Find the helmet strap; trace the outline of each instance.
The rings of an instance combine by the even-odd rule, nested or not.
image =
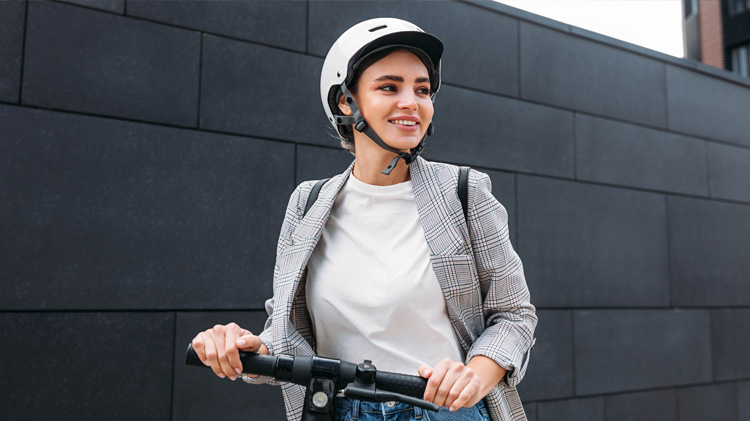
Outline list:
[[[346,125],[353,124],[356,130],[365,134],[384,150],[398,154],[381,173],[386,175],[390,175],[391,171],[395,168],[399,159],[404,159],[405,163],[408,165],[416,159],[423,149],[426,137],[431,135],[434,131],[434,127],[431,122],[425,135],[420,141],[418,145],[409,152],[403,152],[387,145],[367,123],[361,113],[345,82],[341,86],[342,92],[352,112],[352,116],[336,116],[336,123],[339,125]]]

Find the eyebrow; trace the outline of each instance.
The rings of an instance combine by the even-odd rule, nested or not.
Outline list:
[[[376,79],[375,78],[375,82],[387,81],[391,81],[403,83],[404,82],[404,78],[400,76],[390,75],[383,75]],[[420,77],[415,80],[415,83],[422,83],[429,82],[429,78],[427,77]]]

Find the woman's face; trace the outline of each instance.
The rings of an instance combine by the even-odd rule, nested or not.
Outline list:
[[[407,151],[417,146],[426,133],[434,112],[433,104],[430,97],[430,84],[428,71],[420,59],[415,55],[406,51],[396,51],[374,63],[362,73],[354,98],[363,116],[372,129],[390,146],[403,151]],[[351,114],[345,101],[341,106],[344,113]]]

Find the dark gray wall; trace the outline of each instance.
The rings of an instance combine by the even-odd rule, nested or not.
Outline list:
[[[519,389],[531,420],[749,420],[750,412],[750,180],[750,85],[737,77],[494,3],[439,1],[399,2],[108,2],[77,0],[54,2],[0,1],[0,348],[6,361],[0,367],[2,419],[215,419],[220,412],[246,419],[283,419],[279,389],[233,383],[181,364],[184,347],[197,331],[233,320],[257,332],[265,320],[263,302],[270,295],[275,243],[287,198],[297,182],[341,172],[351,160],[331,137],[319,101],[317,80],[326,50],[343,30],[366,18],[387,15],[409,19],[445,40],[444,87],[436,100],[436,133],[425,154],[426,158],[470,165],[491,174],[497,198],[510,210],[513,241],[524,262],[532,299],[539,309],[538,341],[527,376]]]

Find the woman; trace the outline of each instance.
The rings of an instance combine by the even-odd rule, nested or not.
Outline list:
[[[457,166],[428,162],[419,157],[425,138],[432,133],[433,99],[440,86],[441,42],[409,22],[386,18],[368,20],[352,27],[337,40],[326,57],[321,78],[321,95],[327,116],[342,138],[342,145],[357,157],[348,170],[326,182],[313,206],[304,214],[306,203],[315,182],[303,182],[291,196],[279,239],[274,279],[274,297],[265,303],[269,316],[264,331],[257,336],[235,324],[214,327],[198,334],[192,343],[199,355],[219,376],[235,379],[242,369],[237,349],[267,354],[318,355],[358,362],[370,358],[380,370],[422,375],[429,380],[424,399],[442,407],[439,414],[428,413],[404,404],[388,405],[337,397],[337,417],[347,419],[394,413],[407,419],[520,420],[526,419],[515,387],[525,372],[537,319],[529,298],[521,263],[509,242],[506,211],[492,195],[488,176],[470,171],[468,215],[465,220],[457,194]],[[299,419],[305,390],[301,386],[282,384],[288,419]],[[260,377],[253,382],[274,382]]]

